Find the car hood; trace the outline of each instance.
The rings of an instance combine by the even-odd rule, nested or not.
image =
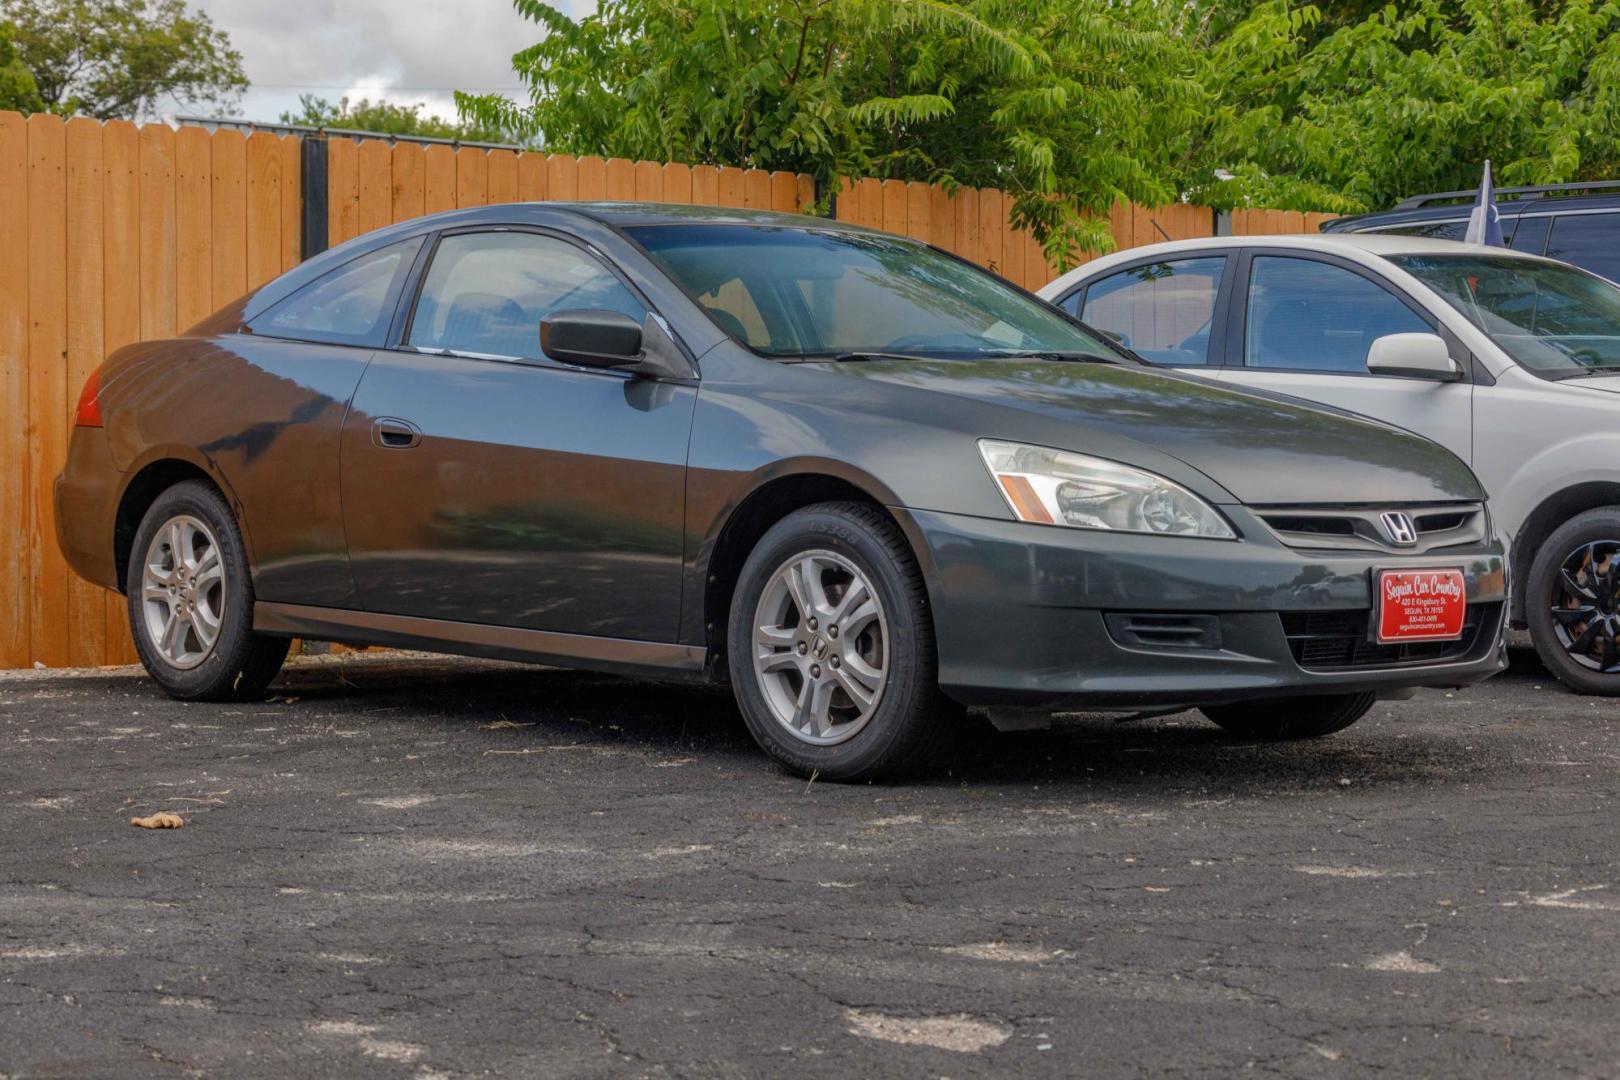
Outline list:
[[[1620,393],[1620,373],[1610,375],[1584,376],[1579,378],[1567,380],[1567,385],[1588,389],[1604,391],[1612,393]]]
[[[1483,491],[1466,465],[1448,450],[1416,434],[1346,412],[1263,391],[1229,388],[1205,379],[1133,365],[1047,361],[987,360],[892,361],[845,362],[836,366],[840,373],[983,402],[1060,422],[1061,429],[1043,424],[1026,433],[1013,421],[982,436],[1054,443],[1051,435],[1062,434],[1062,448],[1118,458],[1148,468],[1156,453],[1169,455],[1206,476],[1245,504],[1381,504],[1483,499]],[[1148,450],[1136,461],[1118,452],[1133,443]]]

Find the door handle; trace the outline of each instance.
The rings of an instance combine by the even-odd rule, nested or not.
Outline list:
[[[409,421],[390,417],[383,417],[374,421],[372,428],[374,446],[386,449],[407,449],[416,447],[420,444],[422,436],[421,430]]]

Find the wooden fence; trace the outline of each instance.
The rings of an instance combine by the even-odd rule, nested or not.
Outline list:
[[[171,335],[301,260],[301,141],[294,136],[61,118],[0,112],[0,667],[120,664],[134,660],[123,600],[71,575],[56,545],[52,485],[65,457],[77,395],[89,374],[108,353],[128,343]],[[335,138],[327,143],[327,239],[332,245],[374,228],[439,210],[523,200],[637,200],[797,211],[814,203],[814,181],[801,174]],[[865,179],[850,186],[837,199],[837,217],[934,242],[1033,290],[1053,276],[1037,243],[1007,222],[1008,197],[992,189],[945,190],[925,184]],[[1120,247],[1211,234],[1215,217],[1208,209],[1183,205],[1157,209],[1121,205],[1110,217]],[[1320,215],[1248,210],[1231,218],[1235,233],[1315,231]]]

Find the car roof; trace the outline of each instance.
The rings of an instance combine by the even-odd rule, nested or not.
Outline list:
[[[555,202],[536,204],[576,212],[617,228],[680,224],[723,224],[768,227],[811,228],[836,231],[867,232],[873,231],[853,223],[809,215],[754,209],[702,205],[595,201],[591,202]]]
[[[1592,182],[1496,189],[1494,201],[1502,218],[1513,218],[1522,214],[1541,215],[1577,211],[1601,210],[1620,211],[1620,181]],[[1344,231],[1393,227],[1401,225],[1466,219],[1477,196],[1477,190],[1462,190],[1433,193],[1411,197],[1388,209],[1330,219],[1323,227],[1325,231]]]
[[[1087,263],[1063,275],[1038,291],[1047,298],[1100,271],[1131,262],[1184,255],[1201,251],[1249,248],[1288,249],[1345,255],[1371,255],[1377,257],[1404,255],[1476,255],[1483,254],[1546,262],[1542,256],[1506,249],[1431,238],[1373,233],[1220,236],[1165,242],[1120,250]]]

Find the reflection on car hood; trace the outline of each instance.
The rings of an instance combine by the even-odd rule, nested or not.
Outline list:
[[[1465,464],[1447,450],[1418,435],[1365,418],[1264,391],[1233,389],[1199,378],[1130,365],[1006,360],[878,361],[837,365],[842,373],[1008,406],[1067,422],[1075,431],[1066,450],[1087,451],[1087,431],[1135,441],[1186,462],[1248,504],[1356,503],[1370,504],[1481,499],[1481,488]],[[1005,439],[1013,432],[984,432]]]
[[[1616,393],[1620,393],[1620,373],[1574,377],[1563,381],[1570,386]]]

